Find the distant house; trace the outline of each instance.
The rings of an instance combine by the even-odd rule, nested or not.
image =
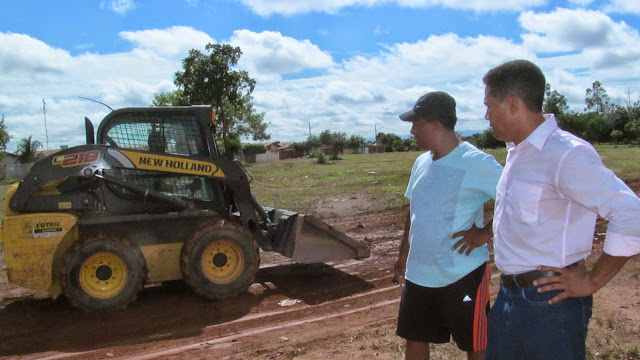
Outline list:
[[[294,143],[275,141],[275,142],[263,144],[267,150],[264,154],[256,154],[256,162],[264,162],[280,160],[296,158],[304,155],[297,151],[293,147]]]
[[[6,166],[10,166],[19,164],[18,157],[16,154],[12,153],[6,153],[2,156],[1,160],[2,164]]]
[[[23,164],[18,161],[18,156],[13,153],[4,153],[0,161],[0,180],[9,179],[21,179],[27,173],[30,168],[30,164]]]
[[[37,151],[35,152],[36,162],[42,159],[58,152],[62,150],[60,149],[55,149],[53,150],[45,150]]]
[[[345,154],[369,154],[370,149],[369,145],[364,144],[355,149],[355,150],[352,148],[345,148],[343,152]]]
[[[0,179],[14,179],[18,180],[23,178],[28,172],[34,163],[50,155],[57,153],[61,149],[56,149],[54,150],[44,150],[35,152],[35,156],[36,160],[31,163],[23,164],[18,161],[18,155],[13,153],[5,153],[0,161]]]

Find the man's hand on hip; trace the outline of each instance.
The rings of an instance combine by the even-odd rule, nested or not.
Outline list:
[[[574,266],[562,268],[547,266],[538,266],[537,271],[553,271],[559,275],[544,277],[534,281],[533,285],[539,287],[537,292],[544,292],[556,290],[565,290],[561,293],[550,300],[548,304],[554,304],[568,297],[584,297],[593,294],[597,289],[585,265],[585,261],[581,260]]]
[[[611,280],[621,269],[630,257],[622,256],[613,256],[606,253],[602,253],[594,265],[591,271],[587,271],[584,260],[579,261],[576,265],[564,268],[559,268],[547,266],[539,266],[536,270],[543,271],[553,271],[560,274],[556,276],[544,277],[533,282],[534,286],[539,286],[538,292],[543,292],[555,290],[565,290],[548,302],[554,304],[568,297],[581,297],[588,296],[594,293]]]
[[[450,236],[451,239],[454,239],[458,237],[463,236],[463,238],[455,243],[451,249],[455,251],[458,247],[459,254],[467,253],[465,254],[468,255],[472,252],[472,250],[487,243],[491,238],[492,234],[490,229],[486,226],[483,228],[478,228],[474,223],[469,230],[462,231],[455,233]]]

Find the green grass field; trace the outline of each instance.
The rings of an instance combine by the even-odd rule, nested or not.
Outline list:
[[[356,197],[360,199],[350,210],[356,212],[377,211],[407,205],[408,201],[404,195],[413,162],[422,152],[341,155],[342,160],[333,161],[325,165],[316,164],[315,159],[305,158],[246,165],[247,170],[253,175],[252,190],[259,202],[264,205],[307,213],[311,213],[317,206],[318,202],[331,198],[347,199]],[[605,164],[624,180],[640,179],[640,147],[605,145],[597,145],[597,149],[601,155]],[[507,150],[503,149],[487,150],[503,165]],[[0,198],[3,199],[9,181],[5,179],[0,187]]]
[[[357,212],[374,211],[406,205],[408,202],[404,195],[413,162],[422,152],[402,152],[396,153],[341,155],[342,160],[333,161],[327,165],[315,164],[315,159],[295,159],[248,165],[247,169],[253,176],[252,191],[261,204],[286,209],[309,213],[321,199],[333,196],[339,196],[343,198],[356,197],[365,197],[368,201],[353,210]],[[597,145],[597,149],[601,155],[605,164],[624,180],[640,178],[640,148],[636,147],[605,145]],[[496,157],[499,162],[504,165],[507,150],[503,149],[485,150]]]

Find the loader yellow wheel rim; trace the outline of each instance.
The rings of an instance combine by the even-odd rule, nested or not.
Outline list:
[[[242,272],[245,265],[245,259],[241,248],[233,242],[226,240],[217,240],[209,245],[204,251],[201,258],[201,267],[204,275],[211,281],[217,284],[227,284],[238,278]]]
[[[103,299],[112,298],[121,292],[125,287],[127,280],[127,268],[125,263],[121,257],[116,254],[108,252],[100,252],[93,255],[86,259],[82,265],[79,276],[80,284],[83,290],[89,295],[95,298]]]

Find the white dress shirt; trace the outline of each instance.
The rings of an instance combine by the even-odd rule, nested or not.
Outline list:
[[[507,144],[508,153],[504,170],[498,184],[493,224],[495,261],[499,270],[507,274],[517,274],[533,270],[540,265],[564,267],[587,257],[591,251],[597,214],[609,221],[603,252],[613,256],[630,256],[640,253],[640,198],[610,170],[603,165],[597,152],[589,143],[559,128],[554,115],[548,114],[544,122],[522,142],[516,146],[512,143]]]

